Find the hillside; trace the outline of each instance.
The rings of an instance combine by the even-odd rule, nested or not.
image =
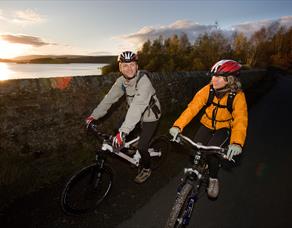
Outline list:
[[[59,56],[51,55],[31,55],[27,56],[20,56],[10,60],[13,62],[20,63],[39,63],[43,64],[50,63],[48,64],[65,63],[111,63],[116,60],[117,56],[92,56],[72,55],[63,55]]]

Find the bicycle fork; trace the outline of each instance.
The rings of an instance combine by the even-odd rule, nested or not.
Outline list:
[[[193,190],[191,195],[188,197],[186,207],[185,206],[184,211],[182,215],[182,221],[181,221],[183,225],[188,225],[190,221],[192,212],[195,204],[197,202],[198,198],[198,194],[197,190]]]
[[[185,169],[185,173],[189,173],[191,175],[182,179],[182,181],[177,190],[177,194],[180,194],[180,192],[182,188],[187,182],[187,181],[191,181],[193,186],[192,191],[191,189],[191,194],[187,197],[185,205],[182,209],[184,211],[180,214],[182,215],[179,219],[178,221],[180,224],[187,225],[189,224],[194,206],[197,201],[198,201],[199,197],[199,193],[198,189],[200,188],[199,183],[201,176],[194,172],[191,172],[189,171],[193,169]]]
[[[101,158],[99,158],[99,155],[96,155],[96,164],[97,164],[94,171],[93,172],[93,189],[96,190],[98,189],[99,184],[101,180],[102,175],[102,171],[104,164],[105,160]]]

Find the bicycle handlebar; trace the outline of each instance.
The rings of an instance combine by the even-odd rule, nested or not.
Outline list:
[[[177,138],[178,137],[184,141],[188,142],[189,144],[198,149],[201,151],[204,151],[208,153],[211,153],[220,155],[222,158],[227,159],[226,152],[227,152],[227,148],[217,147],[219,146],[207,146],[197,143],[196,143],[188,137],[181,134],[178,134]]]
[[[217,146],[205,146],[201,144],[197,143],[196,143],[186,136],[185,136],[181,134],[177,135],[184,140],[188,142],[192,145],[198,149],[203,150],[209,151],[213,151],[214,149],[214,151],[223,152],[225,151],[225,149]]]
[[[88,129],[92,131],[99,137],[103,139],[111,140],[113,136],[105,133],[101,132],[97,129],[97,125],[93,123],[91,123],[87,126],[87,130]]]

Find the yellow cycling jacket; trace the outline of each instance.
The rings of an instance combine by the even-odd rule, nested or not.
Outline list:
[[[210,129],[217,130],[223,128],[227,128],[231,129],[230,144],[235,143],[243,146],[245,141],[248,122],[248,117],[247,106],[245,96],[243,92],[239,91],[235,97],[233,103],[233,111],[231,115],[227,108],[217,106],[212,103],[211,105],[207,107],[200,121],[203,125]],[[208,99],[210,88],[210,83],[196,93],[194,97],[188,106],[180,116],[175,122],[173,126],[179,127],[181,132],[187,124],[191,121],[206,104]],[[216,104],[225,105],[226,107],[227,103],[228,93],[221,98],[217,98],[215,95],[213,101]],[[214,124],[212,127],[212,118],[213,110],[215,114]],[[215,108],[218,108],[217,112],[216,112]]]

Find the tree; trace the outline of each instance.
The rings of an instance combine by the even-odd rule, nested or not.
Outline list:
[[[253,67],[262,67],[266,66],[269,59],[269,54],[270,50],[269,43],[269,35],[266,28],[263,28],[253,34],[250,39],[251,45],[251,47],[247,61],[248,64]]]
[[[242,33],[234,33],[233,38],[232,44],[233,54],[233,59],[237,60],[243,64],[246,64],[248,60],[248,54],[250,50],[251,49],[250,44],[246,36]]]
[[[271,56],[270,55],[271,60],[271,64],[282,67],[282,68],[287,69],[291,68],[292,62],[291,63],[292,53],[292,28],[288,29],[288,32],[285,28],[281,27],[273,37],[271,41],[271,47],[273,52]]]
[[[203,64],[205,69],[209,69],[213,63],[217,62],[219,59],[226,58],[230,58],[231,54],[231,46],[228,41],[220,31],[217,31],[210,34],[206,33],[198,37],[198,38],[194,44],[193,55],[197,56],[195,57],[201,59],[201,63]]]
[[[231,39],[224,36],[223,32],[219,28],[218,23],[214,23],[217,29],[214,32],[201,34],[192,45],[189,41],[188,37],[184,32],[180,36],[176,35],[165,39],[161,36],[153,41],[147,40],[143,45],[141,49],[138,53],[139,59],[139,67],[150,71],[165,72],[181,71],[204,70],[208,70],[216,62],[221,59],[233,59],[251,67],[265,67],[272,64],[282,67],[286,69],[291,68],[292,50],[292,28],[279,28],[279,24],[274,24],[267,28],[262,28],[254,33],[249,39],[242,33],[234,33]],[[103,68],[103,73],[107,73],[118,70],[118,64],[115,62],[110,65]]]

